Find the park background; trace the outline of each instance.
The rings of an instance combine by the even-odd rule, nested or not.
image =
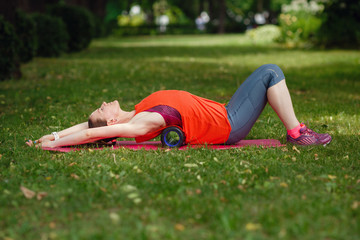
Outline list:
[[[123,1],[118,0],[98,1],[15,0],[0,2],[0,156],[0,239],[299,239],[358,239],[360,235],[360,152],[358,148],[360,141],[359,91],[360,63],[359,1],[344,0],[306,1],[275,0]],[[89,114],[103,102],[118,99],[125,110],[131,110],[136,103],[152,92],[163,89],[181,89],[225,104],[244,79],[259,66],[267,63],[275,63],[284,70],[298,117],[316,131],[331,133],[333,142],[325,148],[321,146],[305,148],[288,145],[278,148],[259,148],[251,147],[221,151],[207,149],[139,151],[125,150],[83,151],[68,153],[53,153],[25,146],[25,141],[86,121]],[[274,138],[286,144],[286,131],[270,107],[266,107],[247,139]]]

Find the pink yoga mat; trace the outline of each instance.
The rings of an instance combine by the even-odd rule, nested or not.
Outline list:
[[[62,147],[50,148],[41,148],[44,150],[63,152],[75,151],[92,149],[93,150],[101,150],[106,148],[115,149],[125,148],[127,149],[138,150],[142,149],[147,150],[155,150],[163,148],[160,141],[150,141],[139,143],[132,141],[117,141],[115,145],[105,146],[98,147],[85,145],[81,147],[73,146]],[[239,148],[247,146],[251,146],[274,147],[280,147],[285,145],[280,143],[280,141],[273,139],[258,139],[254,140],[242,140],[235,144],[231,145],[186,145],[179,148],[179,150],[185,150],[191,148],[199,148],[220,149],[218,150],[226,149]]]

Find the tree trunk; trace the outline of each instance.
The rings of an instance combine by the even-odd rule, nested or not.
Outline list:
[[[225,33],[225,29],[226,13],[226,0],[219,0],[219,18],[218,33],[221,34]]]
[[[264,8],[264,0],[257,0],[257,6],[256,4],[257,8],[257,12],[259,13],[262,13]]]
[[[212,20],[216,18],[215,15],[216,17],[215,10],[214,1],[212,0],[208,0],[209,12],[209,16],[211,20]]]
[[[127,10],[129,13],[131,8],[132,2],[132,0],[127,0]]]
[[[203,12],[204,10],[204,0],[199,0],[199,13]]]

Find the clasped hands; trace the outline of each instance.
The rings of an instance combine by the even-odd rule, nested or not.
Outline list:
[[[51,134],[47,135],[46,135],[37,140],[34,141],[30,140],[26,141],[26,144],[31,147],[31,146],[35,146],[37,148],[49,147],[51,148],[54,141],[54,136]]]

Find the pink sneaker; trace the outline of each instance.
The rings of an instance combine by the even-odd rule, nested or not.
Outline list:
[[[287,135],[287,141],[294,144],[301,145],[323,145],[325,146],[331,142],[332,138],[329,134],[319,134],[308,128],[303,124],[301,124],[300,134],[302,134],[297,138],[293,138],[289,135]]]

